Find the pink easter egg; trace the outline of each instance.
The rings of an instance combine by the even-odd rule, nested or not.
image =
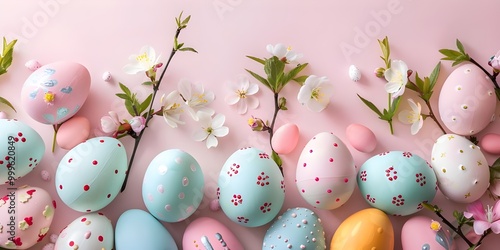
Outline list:
[[[299,130],[296,124],[291,123],[287,123],[279,128],[275,131],[271,142],[274,150],[279,154],[288,154],[294,150],[297,145],[299,137]]]
[[[41,123],[48,124],[60,124],[72,117],[83,105],[89,93],[91,80],[89,72],[84,66],[78,63],[61,61],[42,66],[33,72],[24,83],[21,93],[21,99],[22,105],[28,114],[35,120]]]
[[[50,226],[53,219],[56,205],[48,192],[41,188],[25,186],[14,190],[7,190],[8,193],[0,199],[0,248],[13,249],[29,249],[42,240],[47,235]]]
[[[370,129],[363,125],[359,124],[350,124],[346,129],[346,136],[349,143],[357,150],[361,152],[368,153],[372,152],[376,148],[377,144],[377,140],[375,135]]]
[[[238,239],[231,230],[227,228],[224,224],[212,218],[206,217],[200,217],[190,223],[186,229],[183,236],[182,245],[182,249],[187,250],[210,249],[203,246],[210,244],[212,248],[211,249],[217,250],[221,250],[226,249],[222,246],[224,242],[229,249],[244,249],[244,248]],[[202,237],[206,237],[203,241]]]
[[[4,112],[0,111],[0,119],[7,119],[7,114]]]
[[[87,118],[80,116],[75,116],[63,123],[60,127],[57,133],[56,140],[58,145],[62,148],[68,150],[83,142],[87,140],[90,134],[90,123]]]
[[[499,134],[487,133],[480,141],[480,146],[483,151],[487,153],[498,155],[500,155],[500,136]]]
[[[476,66],[471,64],[465,64],[456,68],[448,77],[443,85],[440,93],[438,106],[441,119],[446,127],[455,134],[464,135],[473,135],[484,129],[494,118],[497,101],[492,81]]]
[[[448,230],[446,225],[442,224],[436,220],[434,223],[432,219],[425,216],[415,216],[406,221],[401,232],[401,240],[403,249],[408,250],[436,249],[437,250],[452,250],[456,249],[453,238],[451,236],[451,232]],[[431,223],[433,223],[434,229],[431,228]]]

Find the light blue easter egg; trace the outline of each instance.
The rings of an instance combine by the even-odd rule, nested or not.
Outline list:
[[[306,208],[296,207],[298,208],[290,208],[277,219],[266,232],[262,246],[262,250],[269,249],[311,249],[322,250],[326,249],[325,234],[320,218],[312,211]]]
[[[0,185],[5,183],[11,186],[15,186],[15,181],[31,172],[39,163],[43,157],[45,150],[45,145],[40,135],[33,129],[24,123],[16,120],[6,119],[0,119]]]
[[[115,236],[115,244],[116,250],[135,250],[139,249],[158,250],[163,250],[167,249],[172,250],[177,250],[178,248],[172,236],[163,225],[150,214],[140,209],[130,209],[121,214],[116,223]]]
[[[283,204],[285,195],[284,180],[277,164],[272,160],[268,154],[261,150],[254,148],[242,148],[234,153],[228,158],[223,166],[219,175],[218,183],[220,191],[219,202],[221,208],[228,218],[242,226],[251,227],[261,226],[271,221],[279,212]]]
[[[162,152],[155,157],[149,165],[144,176],[142,188],[142,195],[144,203],[151,214],[160,220],[168,222],[176,222],[181,221],[187,218],[195,212],[203,198],[204,177],[200,166],[193,156],[179,149],[171,149]]]
[[[358,185],[362,195],[368,204],[389,214],[404,216],[412,214],[417,212],[423,208],[422,202],[430,202],[433,200],[437,190],[437,178],[430,164],[420,157],[409,152],[395,151],[391,151],[376,155],[367,160],[360,168],[357,178]]]
[[[57,192],[62,201],[68,206],[73,209],[80,212],[90,212],[99,210],[103,208],[113,201],[120,191],[126,175],[127,165],[127,157],[125,149],[120,141],[111,137],[96,137],[79,144],[69,151],[61,160],[57,169],[55,177],[55,183]]]

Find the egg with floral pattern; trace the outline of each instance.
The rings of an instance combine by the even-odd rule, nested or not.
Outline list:
[[[419,156],[410,152],[396,151],[391,151],[376,155],[367,160],[360,168],[358,173],[357,182],[363,198],[370,205],[392,215],[406,216],[417,212],[423,209],[422,202],[431,202],[434,198],[437,191],[437,180],[431,165]]]
[[[242,148],[233,153],[226,161],[223,166],[219,175],[218,181],[219,189],[219,203],[221,208],[228,218],[240,225],[247,227],[257,227],[269,223],[279,212],[284,202],[285,194],[284,180],[279,168],[275,162],[271,159],[270,155],[263,151],[255,148]]]
[[[58,250],[92,249],[109,250],[113,249],[114,241],[114,233],[111,221],[103,214],[94,212],[79,217],[74,220],[61,231],[55,245],[55,249]]]

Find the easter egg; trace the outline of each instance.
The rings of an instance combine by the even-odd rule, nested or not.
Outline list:
[[[500,134],[488,133],[481,138],[480,142],[480,146],[483,151],[487,153],[498,155],[500,155]]]
[[[25,186],[14,190],[8,190],[6,194],[0,200],[0,248],[11,249],[30,249],[45,237],[48,232],[54,216],[56,205],[48,192],[41,188]]]
[[[357,172],[352,155],[343,142],[336,136],[331,133],[326,132],[322,132],[313,137],[305,146],[301,153],[297,164],[296,173],[296,184],[300,194],[311,206],[324,209],[335,209],[346,203],[352,194],[356,186],[356,178]]]
[[[90,123],[87,118],[80,116],[76,116],[71,118],[62,124],[59,128],[56,137],[57,144],[62,148],[68,150],[83,142],[89,138],[90,132]]]
[[[238,239],[231,230],[227,228],[224,224],[210,217],[199,217],[189,224],[184,233],[182,240],[182,249],[187,250],[199,250],[212,249],[216,250],[233,249],[244,249],[244,248]],[[206,246],[212,247],[210,249]]]
[[[461,135],[472,135],[477,133],[484,129],[494,118],[496,105],[497,101],[493,84],[489,78],[476,66],[471,64],[465,64],[456,68],[448,77],[444,83],[440,92],[438,106],[441,119],[446,127],[454,133]]]
[[[56,171],[55,178],[55,184],[57,192],[62,201],[69,207],[80,212],[90,212],[100,210],[112,202],[119,192],[125,179],[127,167],[127,157],[125,149],[119,140],[109,137],[96,137],[79,144],[69,151],[66,154],[61,160]]]
[[[441,225],[439,222],[425,216],[416,216],[407,220],[404,224],[401,233],[401,240],[403,249],[408,250],[446,250],[452,250],[456,249],[453,239],[449,230],[445,229],[446,225]],[[431,222],[433,227],[431,229]]]
[[[81,216],[74,220],[66,227],[61,231],[55,245],[55,249],[59,250],[90,249],[106,249],[104,250],[112,249],[114,244],[114,236],[113,227],[110,220],[106,216],[101,213],[96,213],[95,212]]]
[[[168,222],[176,222],[184,220],[194,213],[200,204],[203,198],[204,177],[200,166],[196,160],[189,154],[179,149],[170,149],[162,152],[155,157],[149,165],[144,176],[142,188],[142,195],[144,203],[151,214],[160,220]]]
[[[488,163],[480,148],[465,138],[461,136],[453,134],[445,134],[438,138],[433,146],[431,156],[431,162],[434,171],[437,177],[439,189],[447,198],[453,201],[463,203],[471,203],[481,197],[485,192],[489,185],[489,168]]]
[[[412,214],[422,209],[421,202],[432,202],[437,191],[436,176],[432,168],[424,159],[410,152],[395,151],[391,151],[376,155],[367,160],[360,168],[358,175],[357,182],[362,195],[366,202],[372,206],[392,215],[398,215],[403,216]]]
[[[45,65],[34,71],[27,79],[22,87],[21,96],[22,105],[25,111],[35,120],[41,123],[48,124],[60,124],[72,117],[82,106],[86,100],[89,93],[91,80],[89,72],[83,65],[73,62],[61,61]]]
[[[298,208],[289,208],[287,211],[277,218],[265,234],[262,249],[312,249],[321,250],[326,249],[325,234],[321,221],[316,214],[316,213],[306,208],[296,207]]]
[[[346,129],[346,136],[349,143],[357,150],[361,152],[368,153],[372,152],[376,148],[377,144],[377,140],[375,135],[370,129],[363,125],[359,124],[350,124]]]
[[[379,249],[390,250],[394,249],[394,232],[392,224],[387,215],[383,212],[374,208],[366,208],[351,215],[342,222],[337,229],[334,234],[331,241],[330,250],[361,249]]]
[[[16,180],[30,173],[40,162],[45,152],[45,145],[40,135],[33,129],[24,123],[16,120],[4,119],[0,119],[0,184],[9,184],[10,186],[14,186]]]
[[[281,154],[289,154],[294,150],[297,145],[299,137],[299,130],[296,124],[288,123],[278,128],[276,131],[275,131],[271,141],[272,146],[276,153]]]
[[[221,208],[227,217],[237,224],[248,227],[256,227],[266,224],[276,217],[283,204],[285,195],[284,180],[277,164],[272,160],[268,154],[261,150],[254,148],[243,148],[238,150],[228,157],[222,168],[218,179],[219,193],[219,203]]]
[[[122,213],[116,222],[115,235],[115,244],[116,250],[156,249],[165,249],[178,250],[177,246],[172,236],[162,224],[148,212],[138,209],[131,209]]]

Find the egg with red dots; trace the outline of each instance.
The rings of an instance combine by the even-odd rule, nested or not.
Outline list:
[[[60,124],[67,120],[77,113],[86,101],[90,91],[91,79],[90,74],[87,68],[81,64],[75,62],[63,61],[59,61],[42,66],[33,72],[27,79],[22,87],[21,96],[21,102],[24,109],[31,118],[41,123],[48,124]]]
[[[463,64],[455,69],[448,77],[443,84],[439,97],[438,107],[441,119],[445,126],[455,134],[464,135],[473,135],[478,133],[485,128],[493,121],[495,114],[497,99],[493,83],[480,68],[472,64]]]
[[[96,137],[79,144],[66,153],[66,155],[61,159],[55,174],[55,184],[57,192],[63,203],[74,210],[81,212],[93,212],[101,209],[105,207],[114,200],[119,193],[123,184],[126,175],[127,167],[127,157],[125,149],[122,143],[117,139],[110,137]]]
[[[362,196],[368,204],[385,212],[391,215],[404,216],[413,214],[423,209],[422,202],[432,202],[437,191],[437,180],[431,165],[419,156],[410,152],[396,151],[391,151],[378,154],[370,158],[360,167],[357,178],[357,182]]]
[[[8,190],[0,196],[0,249],[30,249],[46,237],[54,217],[56,208],[56,204],[48,192],[41,188],[37,187],[24,186],[19,188]]]
[[[283,176],[278,166],[269,154],[261,150],[249,147],[250,148],[241,148],[228,157],[222,168],[218,178],[219,194],[219,204],[226,216],[234,222],[242,226],[249,227],[257,227],[268,223],[277,216],[284,202],[285,194],[285,186]]]
[[[62,250],[69,249],[67,250],[82,249],[112,249],[114,244],[114,233],[112,223],[104,214],[93,212],[79,217],[74,220],[61,231],[55,245],[55,249]]]
[[[16,120],[4,119],[0,119],[0,184],[6,184],[10,186],[14,186],[16,180],[28,174],[39,164],[43,157],[45,150],[45,145],[43,139],[36,131],[26,124]]]
[[[296,184],[300,194],[310,205],[318,208],[330,210],[335,209],[346,203],[352,194],[356,186],[356,180],[357,170],[352,155],[346,146],[338,137],[331,133],[327,132],[323,132],[314,136],[304,147],[301,153],[297,164],[296,173]]]
[[[153,216],[162,221],[169,222],[177,222],[185,220],[195,212],[203,199],[204,177],[201,167],[194,157],[182,150],[178,149],[171,149],[162,152],[155,157],[149,165],[145,173],[142,186],[142,197],[146,207]]]
[[[298,208],[290,208],[276,219],[265,234],[262,246],[262,250],[271,249],[308,249],[321,250],[326,249],[325,233],[320,219],[315,212],[306,208],[296,207]]]
[[[465,203],[471,203],[481,198],[488,188],[490,183],[490,177],[489,166],[486,158],[479,147],[464,137],[456,134],[445,134],[438,138],[433,146],[431,154],[431,162],[434,171],[437,177],[438,185],[441,192],[449,199],[456,202]]]

